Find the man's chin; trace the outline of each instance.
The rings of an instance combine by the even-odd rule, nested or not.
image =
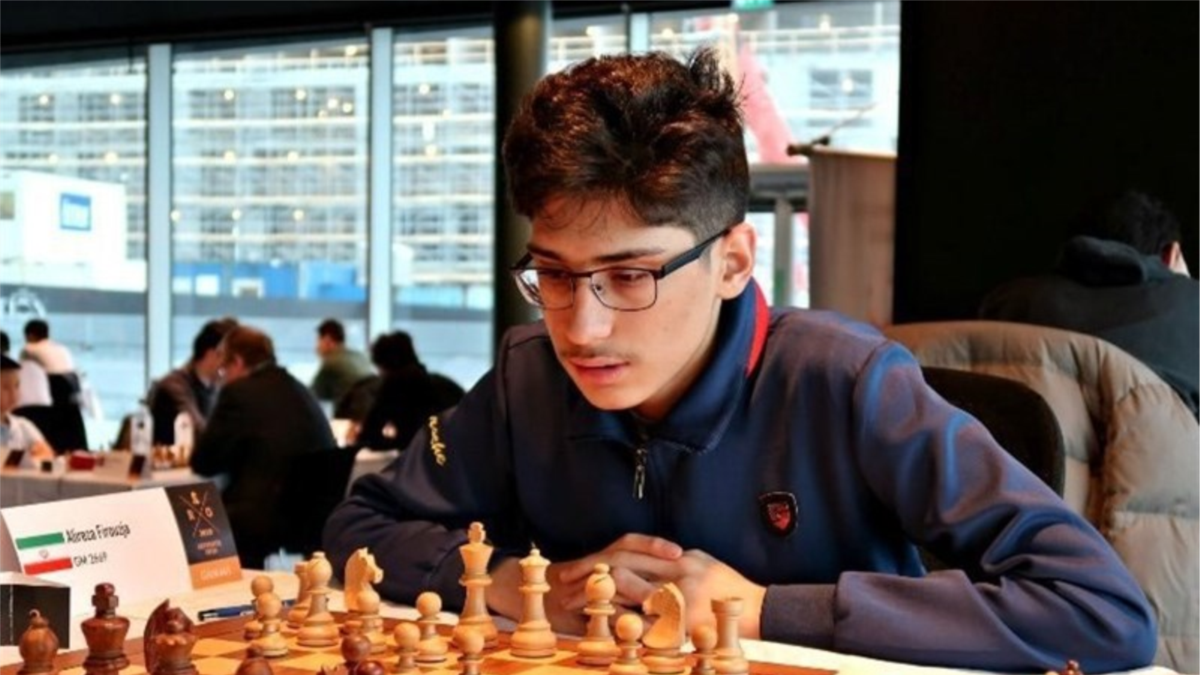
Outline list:
[[[618,411],[633,408],[640,404],[641,400],[627,387],[611,388],[585,387],[575,383],[589,403],[600,410],[611,411]]]

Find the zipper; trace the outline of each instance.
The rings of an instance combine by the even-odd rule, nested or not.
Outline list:
[[[644,499],[644,491],[646,479],[648,452],[643,445],[639,445],[636,450],[635,460],[634,483],[634,496],[639,500]]]

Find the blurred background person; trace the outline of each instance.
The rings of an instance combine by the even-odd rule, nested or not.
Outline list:
[[[153,435],[155,445],[175,445],[175,419],[181,413],[187,413],[191,419],[193,433],[197,435],[203,431],[216,401],[221,358],[219,347],[222,340],[237,323],[236,319],[225,318],[207,321],[194,338],[191,358],[185,365],[172,371],[152,384],[147,396],[147,403],[153,417]]]
[[[55,451],[47,442],[38,427],[31,421],[13,412],[19,397],[21,364],[4,354],[0,359],[0,446],[29,451],[34,459],[49,459],[54,457]]]
[[[377,338],[371,348],[372,361],[381,375],[377,393],[353,440],[356,445],[378,450],[399,449],[406,447],[414,434],[431,416],[458,403],[464,391],[446,378],[430,374],[418,358],[410,335],[403,331],[395,331]]]
[[[226,333],[219,346],[222,383],[215,407],[204,431],[200,433],[190,461],[193,471],[203,476],[224,476],[223,496],[242,566],[252,569],[262,569],[266,556],[279,550],[285,535],[289,510],[299,506],[280,503],[291,462],[299,455],[330,450],[336,447],[329,424],[309,389],[276,363],[272,338],[249,326],[237,325]]]
[[[44,368],[36,361],[29,359],[19,359],[20,371],[20,388],[17,408],[29,406],[48,406],[52,405],[48,376]],[[11,343],[8,334],[0,330],[0,355],[11,356]]]
[[[340,321],[331,318],[323,321],[317,328],[316,352],[320,358],[321,364],[311,384],[311,388],[315,396],[321,401],[336,404],[357,381],[375,375],[364,353],[345,347],[345,329]]]
[[[1085,213],[1075,228],[1076,234],[1062,247],[1054,274],[1015,280],[995,289],[982,301],[980,318],[1038,324],[1093,335],[1114,344],[1139,359],[1171,386],[1197,416],[1199,407],[1200,352],[1197,342],[1200,331],[1200,283],[1191,277],[1180,247],[1181,232],[1178,220],[1158,199],[1131,189],[1094,212]]]

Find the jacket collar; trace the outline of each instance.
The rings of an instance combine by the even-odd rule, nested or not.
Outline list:
[[[630,411],[603,411],[592,406],[573,384],[569,384],[570,436],[572,440],[609,440],[631,445],[640,443],[643,437],[690,452],[703,452],[719,442],[739,406],[741,392],[761,361],[770,315],[764,296],[757,283],[752,280],[740,295],[723,303],[715,337],[715,347],[710,361],[694,383],[663,420],[642,430]]]

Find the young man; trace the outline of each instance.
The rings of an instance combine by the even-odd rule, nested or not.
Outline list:
[[[1197,348],[1197,336],[1200,332],[1200,282],[1191,277],[1180,246],[1181,235],[1179,221],[1159,200],[1138,191],[1128,191],[1103,206],[1099,212],[1085,215],[1078,234],[1067,241],[1060,253],[1055,273],[1010,281],[991,292],[981,305],[980,318],[1038,324],[1089,334],[1113,343],[1142,361],[1171,386],[1195,415],[1200,415],[1200,352]]]
[[[912,662],[1012,671],[1058,669],[1068,656],[1099,672],[1149,663],[1155,648],[1155,623],[1143,595],[1101,536],[993,441],[983,426],[929,390],[913,357],[873,329],[829,313],[769,308],[753,280],[755,233],[745,219],[749,178],[736,87],[707,50],[684,65],[664,55],[601,57],[543,79],[526,100],[508,131],[503,153],[515,208],[533,221],[527,254],[513,270],[525,298],[544,310],[544,321],[508,332],[494,366],[451,414],[432,419],[388,472],[362,478],[326,526],[326,547],[337,568],[359,546],[368,546],[388,573],[380,589],[387,597],[410,604],[421,590],[437,590],[452,608],[462,604],[460,547],[470,520],[482,520],[497,547],[487,599],[492,611],[514,618],[521,610],[519,559],[534,542],[550,561],[547,613],[557,631],[583,632],[584,584],[596,561],[612,566],[619,604],[635,609],[658,584],[673,580],[686,596],[689,628],[711,620],[711,598],[743,597],[740,635]],[[925,576],[915,543],[958,568]]]
[[[19,400],[21,380],[20,376],[21,364],[15,360],[5,355],[0,355],[0,445],[9,448],[27,450],[34,459],[52,459],[55,455],[53,448],[47,443],[42,433],[29,419],[13,414]]]
[[[364,378],[375,374],[365,355],[358,351],[347,348],[345,344],[345,331],[341,322],[335,319],[326,319],[317,327],[317,340],[315,350],[321,361],[321,365],[311,384],[311,388],[315,396],[322,401],[327,401],[335,405],[355,383]]]

